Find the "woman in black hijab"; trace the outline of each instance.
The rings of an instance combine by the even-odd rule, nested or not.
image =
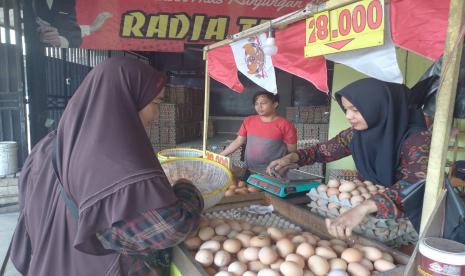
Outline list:
[[[158,270],[167,265],[160,254],[161,250],[169,248],[184,240],[192,230],[197,228],[203,206],[203,200],[198,190],[186,180],[180,180],[172,187],[155,156],[144,128],[156,116],[162,96],[166,78],[151,67],[135,59],[124,57],[115,57],[102,62],[87,75],[68,104],[56,130],[50,133],[35,146],[25,162],[19,183],[20,197],[20,215],[11,246],[11,259],[18,271],[25,275],[49,276],[126,275],[166,275]]]
[[[426,128],[423,117],[420,111],[409,108],[408,101],[410,90],[404,85],[389,83],[370,78],[357,81],[347,86],[336,94],[336,98],[344,111],[351,127],[343,131],[327,142],[288,155],[269,164],[268,170],[279,170],[293,163],[297,163],[301,166],[318,162],[325,163],[340,159],[352,154],[360,179],[391,188],[374,196],[334,220],[328,222],[328,229],[331,234],[340,237],[349,236],[353,228],[360,223],[367,213],[376,213],[379,217],[394,218],[400,216],[403,212],[399,191],[407,186],[425,178],[431,137]]]

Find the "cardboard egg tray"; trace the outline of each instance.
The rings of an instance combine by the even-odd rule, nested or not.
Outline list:
[[[367,237],[372,238],[387,244],[393,247],[397,247],[404,244],[415,243],[418,241],[418,235],[408,219],[404,218],[394,219],[387,219],[377,218],[373,215],[369,215],[364,218],[361,224],[354,229],[354,231]],[[312,200],[307,206],[309,207],[311,212],[318,214],[323,217],[334,218],[340,215],[340,208],[328,208],[328,203],[333,203],[341,207],[351,208],[356,207],[347,199],[340,200],[337,196],[333,195],[329,197],[325,192],[319,192],[315,189],[313,189],[306,194]]]
[[[286,229],[291,229],[297,231],[302,231],[302,228],[281,216],[275,213],[271,213],[259,214],[250,212],[250,207],[239,207],[225,210],[208,212],[203,215],[209,219],[219,219],[240,220],[245,221],[253,225],[257,225],[265,227],[274,227]]]

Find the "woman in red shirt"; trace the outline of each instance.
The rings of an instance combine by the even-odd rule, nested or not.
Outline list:
[[[266,91],[262,91],[255,94],[253,98],[255,109],[258,115],[254,115],[246,117],[240,129],[237,134],[237,138],[221,152],[221,155],[227,156],[235,151],[247,141],[245,152],[245,163],[248,168],[267,167],[270,162],[274,160],[282,157],[289,153],[297,151],[297,134],[294,125],[290,122],[277,114],[277,110],[279,103],[279,96]]]

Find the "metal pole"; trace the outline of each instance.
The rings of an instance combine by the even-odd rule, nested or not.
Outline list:
[[[359,1],[361,0],[330,0],[330,1],[322,3],[318,5],[314,5],[310,4],[304,8],[300,10],[287,14],[275,19],[271,20],[271,26],[275,29],[284,28],[288,25],[293,23],[307,18],[313,15],[324,11],[336,9]],[[266,22],[233,35],[227,39],[205,46],[204,50],[211,50],[222,46],[227,45],[233,42],[244,38],[262,33],[268,31],[270,26],[270,22]],[[389,3],[389,0],[385,0],[385,3]]]
[[[203,148],[202,148],[204,158],[206,155],[207,144],[208,130],[209,113],[210,93],[210,80],[208,70],[208,51],[204,49],[203,54],[203,58],[205,61],[205,78],[204,89],[205,93],[204,98],[204,111],[203,132]]]
[[[448,148],[448,141],[453,115],[459,69],[463,44],[463,28],[465,21],[465,0],[450,0],[450,8],[446,41],[442,71],[441,72],[440,85],[437,93],[436,110],[434,118],[431,147],[429,157],[423,206],[421,223],[420,234],[424,231],[427,222],[434,209],[435,203],[438,200],[443,188],[445,166]]]

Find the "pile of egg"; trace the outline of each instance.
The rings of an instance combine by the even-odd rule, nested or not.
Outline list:
[[[376,271],[382,272],[390,270],[396,267],[392,256],[374,247],[355,244],[351,245],[342,240],[335,239],[325,240],[311,233],[273,227],[266,228],[262,226],[253,225],[245,221],[218,219],[209,220],[203,219],[200,224],[199,230],[186,240],[183,244],[195,255],[195,260],[203,266],[209,275],[226,276],[276,276],[280,275],[291,276],[318,276],[322,275],[337,276],[345,276],[352,275],[361,276],[370,275]]]
[[[387,189],[380,185],[376,185],[369,181],[365,181],[363,182],[358,180],[350,181],[345,180],[331,179],[326,185],[322,184],[317,187],[316,190],[319,194],[325,193],[329,199],[333,196],[337,197],[338,203],[333,202],[328,204],[328,209],[336,208],[340,208],[340,212],[341,214],[347,211],[349,206],[345,207],[340,203],[346,200],[349,202],[351,207],[357,206],[367,199],[371,198],[372,195],[383,192]],[[326,199],[322,199],[323,204]]]
[[[235,182],[229,186],[228,190],[225,192],[225,196],[227,197],[236,195],[243,194],[251,193],[260,192],[261,190],[253,186],[249,185],[247,185],[247,183],[243,181],[238,181],[237,183]]]

